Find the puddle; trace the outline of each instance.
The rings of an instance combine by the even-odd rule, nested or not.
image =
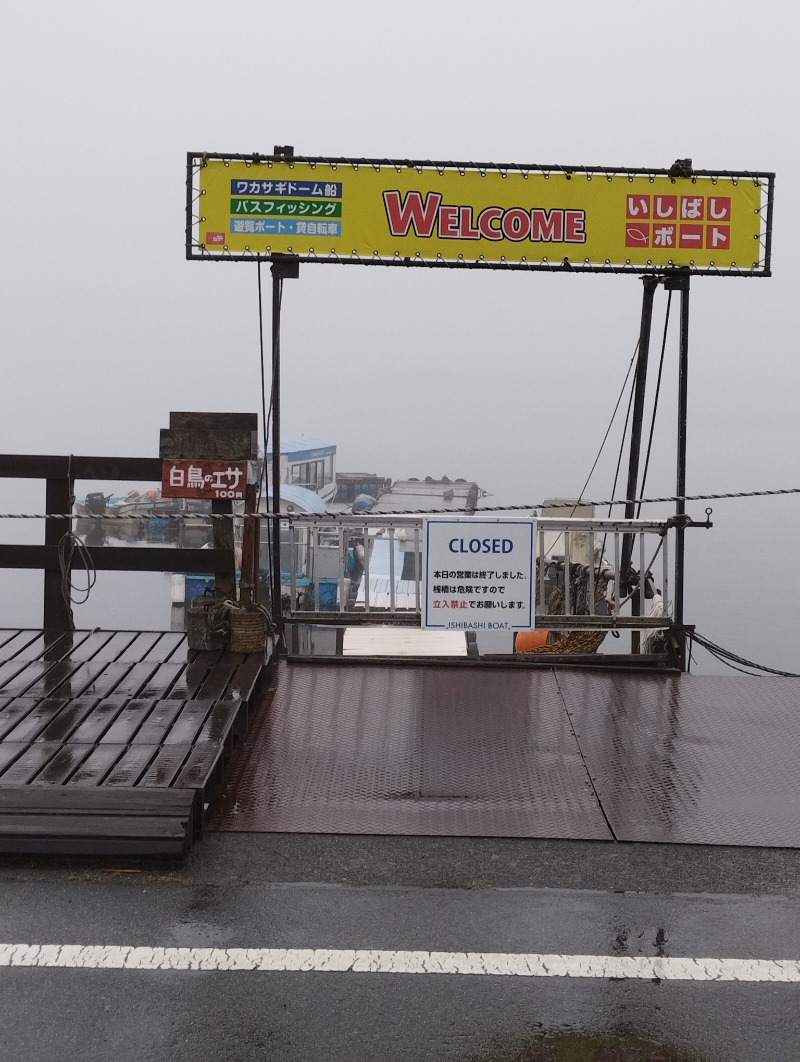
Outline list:
[[[469,1062],[706,1062],[697,1055],[690,1056],[666,1045],[640,1039],[633,1036],[596,1036],[572,1034],[539,1037],[523,1046],[511,1047],[495,1046],[478,1055],[470,1056]]]

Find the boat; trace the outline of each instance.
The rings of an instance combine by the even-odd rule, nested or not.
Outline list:
[[[281,590],[288,599],[290,588],[303,595],[304,600],[313,600],[320,572],[315,570],[321,563],[318,544],[316,553],[310,540],[310,533],[304,529],[293,532],[288,522],[281,523]],[[323,515],[326,511],[325,503],[317,493],[301,486],[280,483],[280,511],[282,516],[301,515]],[[172,604],[189,606],[194,597],[205,594],[213,588],[214,579],[212,575],[188,574],[183,581],[184,593],[180,593],[177,576],[173,582]],[[269,600],[272,571],[270,552],[270,520],[264,519],[261,524],[259,566],[259,595],[262,601]],[[258,511],[264,518],[272,514],[272,489],[268,488],[259,501]],[[237,557],[237,578],[241,559],[241,520],[235,526],[235,550]],[[243,508],[238,506],[235,515],[243,516]]]
[[[293,594],[299,594],[309,607],[318,599],[323,608],[323,598],[330,608],[336,607],[336,596],[338,572],[338,549],[334,547],[327,551],[332,555],[327,564],[324,530],[293,529],[289,521],[282,521],[280,535],[281,577],[282,596],[288,599]],[[305,515],[324,515],[327,511],[325,502],[319,494],[306,488],[288,483],[280,483],[280,511],[282,516]],[[268,600],[272,573],[266,520],[262,525],[260,548],[260,592],[262,600]],[[259,513],[272,514],[272,488],[259,501]]]
[[[336,489],[333,499],[333,508],[342,510],[364,498],[370,498],[374,501],[392,487],[392,480],[372,473],[359,472],[355,473],[336,473]]]
[[[336,466],[336,444],[331,441],[301,434],[282,436],[280,458],[280,483],[298,487],[314,492],[326,503],[332,501],[337,489]],[[267,450],[266,459],[267,471],[271,479],[272,463],[272,449],[270,444]]]
[[[356,558],[354,585],[354,605],[357,610],[364,609],[368,599],[371,610],[413,610],[419,605],[418,588],[422,568],[421,543],[408,540],[404,531],[391,538],[380,524],[380,516],[411,511],[417,513],[474,513],[480,499],[490,495],[474,481],[460,478],[426,476],[422,479],[412,477],[404,480],[386,480],[384,488],[373,497],[366,492],[353,499],[350,510],[353,514],[374,517],[376,526],[367,528],[366,538],[369,545],[368,581],[364,579],[363,545],[355,547],[361,549],[361,558]],[[359,485],[369,485],[369,480],[364,476]]]
[[[111,537],[159,542],[174,541],[180,546],[200,547],[211,541],[210,503],[206,500],[163,498],[160,487],[153,487],[143,491],[131,490],[124,494],[92,492],[74,502],[73,511],[76,518],[76,533],[94,539]],[[175,519],[178,515],[191,517],[191,519]],[[98,521],[102,516],[109,517],[109,521]]]

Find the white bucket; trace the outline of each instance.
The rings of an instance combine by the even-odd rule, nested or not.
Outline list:
[[[181,574],[173,574],[171,577],[171,599],[172,605],[176,605],[180,606],[184,604],[185,598],[185,577]]]

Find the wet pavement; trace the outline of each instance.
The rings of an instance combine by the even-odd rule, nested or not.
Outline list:
[[[206,837],[183,867],[9,861],[0,866],[0,942],[129,946],[148,948],[390,949],[574,956],[800,959],[800,852],[571,842],[399,838],[219,835]],[[148,1062],[152,1060],[425,1059],[476,1062],[601,1062],[752,1062],[800,1057],[799,984],[562,977],[477,976],[338,972],[13,968],[0,968],[0,1057],[26,1062],[46,1058]]]
[[[530,703],[530,676],[516,676],[503,688],[513,693],[466,735],[460,732],[452,685],[439,715],[409,718],[408,733],[421,723],[437,755],[409,757],[398,766],[419,772],[417,789],[378,770],[388,744],[371,710],[375,696],[333,698],[342,708],[334,758],[327,742],[302,733],[295,743],[313,765],[334,763],[333,778],[391,780],[381,814],[425,796],[442,804],[428,809],[429,823],[451,801],[481,801],[499,814],[496,792],[466,792],[464,763],[523,740],[536,705],[552,708],[537,732],[562,766],[576,757],[610,825],[603,840],[476,836],[469,822],[462,837],[355,833],[246,832],[209,832],[182,865],[5,859],[0,865],[0,1060],[72,1062],[251,1062],[353,1062],[753,1062],[800,1058],[800,849],[789,845],[800,818],[796,801],[795,741],[771,762],[767,750],[780,745],[779,727],[751,724],[748,704],[788,719],[788,701],[745,695],[737,718],[720,685],[688,683],[679,698],[663,679],[632,697],[627,675],[604,680],[605,700],[589,699],[599,684],[581,675]],[[558,788],[530,775],[523,810],[511,801],[520,786],[505,785],[507,819],[554,814],[560,802],[544,800]],[[476,701],[476,680],[462,675],[460,702],[484,707],[496,689],[493,675]],[[250,757],[253,792],[269,796],[276,776]],[[727,713],[726,722],[704,738],[695,725],[699,712]],[[711,829],[717,839],[744,836],[753,847],[687,843]],[[619,842],[627,822],[652,840],[681,839],[684,844]],[[777,848],[756,847],[767,823],[774,826]],[[724,767],[738,749],[748,775]],[[773,794],[784,797],[785,818],[771,815]],[[777,766],[765,797],[762,761]],[[363,726],[350,727],[344,706],[361,713]],[[633,721],[624,716],[633,702],[641,709]],[[503,771],[518,760],[502,755]],[[326,672],[316,670],[317,695]]]

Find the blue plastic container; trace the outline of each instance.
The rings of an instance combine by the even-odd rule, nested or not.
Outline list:
[[[337,607],[338,587],[338,580],[334,578],[322,578],[318,580],[319,602],[319,611],[335,611]]]
[[[184,604],[186,608],[189,608],[193,598],[204,595],[206,590],[213,582],[213,578],[208,576],[198,575],[186,575],[185,580],[185,593]]]

